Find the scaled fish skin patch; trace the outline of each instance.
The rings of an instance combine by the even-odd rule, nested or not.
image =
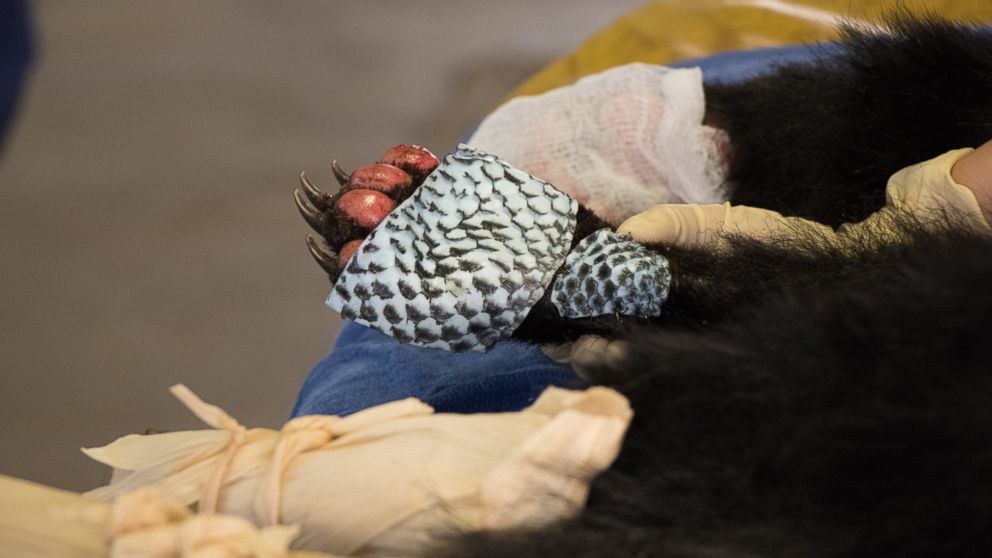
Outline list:
[[[563,264],[574,233],[578,203],[551,185],[509,165],[497,157],[463,145],[445,158],[440,166],[364,240],[329,294],[325,304],[343,317],[391,335],[401,342],[453,351],[485,351],[498,341],[509,337],[548,288],[555,273]]]

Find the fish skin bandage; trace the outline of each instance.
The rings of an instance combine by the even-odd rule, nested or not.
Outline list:
[[[334,286],[325,303],[344,317],[392,336],[401,342],[453,351],[485,351],[497,341],[509,337],[547,290],[556,271],[563,265],[575,231],[578,203],[547,183],[514,168],[497,157],[461,145],[457,151],[445,157],[443,163],[362,242]]]
[[[582,240],[566,258],[565,267],[555,281],[550,300],[564,318],[580,318],[611,314],[650,317],[658,316],[667,297],[671,279],[668,260],[659,254],[652,252],[633,240],[630,235],[620,235],[609,229],[600,229]]]

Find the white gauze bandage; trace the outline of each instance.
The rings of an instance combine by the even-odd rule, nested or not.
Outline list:
[[[701,69],[674,69],[661,66],[636,63],[614,68],[540,95],[513,99],[487,117],[467,143],[481,150],[500,154],[502,158],[528,173],[542,177],[608,221],[617,223],[656,204],[687,203],[705,204],[725,202],[727,136],[723,131],[703,125],[705,107]]]

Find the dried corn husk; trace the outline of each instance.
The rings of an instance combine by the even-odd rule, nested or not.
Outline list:
[[[259,529],[243,518],[213,514],[195,514],[153,486],[125,494],[110,503],[92,500],[76,493],[0,475],[0,555],[22,558],[331,558],[328,554],[292,552],[288,550],[290,542],[298,531],[298,527],[283,525]]]
[[[260,428],[246,429],[218,407],[206,404],[180,385],[172,391],[214,430],[126,436],[102,448],[83,450],[91,457],[116,469],[111,483],[86,494],[105,501],[152,484],[184,505],[196,505],[201,514],[217,512],[242,517],[260,526],[295,524],[301,528],[293,547],[345,555],[405,555],[420,549],[438,535],[464,530],[534,526],[573,515],[580,510],[587,496],[589,482],[614,461],[632,414],[625,397],[612,390],[599,387],[577,393],[550,387],[532,406],[518,413],[466,414],[436,414],[424,402],[408,399],[377,406],[347,417],[311,416],[292,419],[279,431]]]

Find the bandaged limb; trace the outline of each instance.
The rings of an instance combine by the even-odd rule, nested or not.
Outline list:
[[[497,157],[463,146],[424,178],[397,181],[401,186],[390,190],[391,212],[373,205],[374,218],[340,202],[358,190],[347,190],[356,179],[345,177],[346,191],[315,219],[308,218],[329,245],[341,247],[337,262],[326,266],[330,258],[314,254],[336,284],[326,303],[347,318],[379,330],[402,342],[455,351],[484,351],[497,341],[512,336],[536,342],[573,340],[588,334],[614,334],[629,326],[660,316],[672,282],[668,262],[658,251],[667,246],[721,250],[736,236],[786,245],[798,239],[815,239],[818,245],[843,251],[856,244],[861,249],[901,241],[903,233],[898,224],[909,218],[918,223],[940,222],[950,217],[982,230],[989,230],[973,191],[953,181],[950,168],[972,150],[957,150],[896,173],[888,183],[886,207],[859,223],[845,224],[835,230],[822,224],[758,208],[729,205],[659,205],[627,220],[614,232],[600,219],[550,184],[517,169]],[[305,218],[313,212],[301,199],[305,197],[317,207],[323,198],[306,185],[296,196]],[[344,248],[349,244],[359,245],[351,256]],[[355,223],[366,232],[355,234]]]
[[[387,333],[402,342],[456,351],[488,349],[494,342],[512,336],[533,341],[572,339],[582,334],[614,331],[659,315],[671,281],[667,260],[612,232],[612,226],[647,206],[659,203],[705,203],[725,200],[727,134],[703,124],[705,108],[701,71],[632,63],[543,95],[510,101],[483,121],[468,143],[508,160],[486,160],[481,166],[494,171],[494,177],[483,173],[461,153],[425,179],[432,166],[420,163],[421,154],[413,150],[416,169],[403,168],[398,158],[387,153],[379,164],[360,168],[381,178],[374,187],[334,166],[343,191],[333,196],[321,192],[303,176],[295,198],[302,214],[325,242],[308,237],[308,248],[335,285],[327,304],[346,318]],[[409,176],[388,169],[400,166]]]
[[[294,195],[303,217],[323,237],[327,250],[308,237],[311,252],[334,284],[326,304],[348,319],[388,334],[401,342],[454,351],[484,351],[500,340],[515,336],[525,339],[572,338],[583,332],[610,331],[627,321],[659,316],[671,279],[666,258],[615,232],[602,220],[550,184],[513,167],[498,157],[462,145],[425,177],[402,178],[390,173],[391,182],[402,185],[378,191],[353,188],[354,176],[343,176],[343,192],[331,197],[316,189],[305,179]],[[370,204],[344,204],[355,194],[370,198]]]

